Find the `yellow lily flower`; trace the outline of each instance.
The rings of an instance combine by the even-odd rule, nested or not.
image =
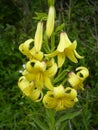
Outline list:
[[[78,62],[77,58],[82,59],[80,58],[84,58],[78,54],[76,50],[77,43],[75,40],[72,44],[68,37],[66,33],[64,32],[63,31],[60,35],[60,40],[57,48],[56,51],[55,51],[51,53],[46,55],[46,56],[51,57],[53,57],[57,55],[58,61],[58,67],[61,67],[62,66],[64,62],[66,57],[72,61],[72,62],[77,63]]]
[[[61,84],[60,86],[54,87],[54,89],[50,91],[49,90],[43,98],[43,102],[45,107],[48,108],[52,108],[57,110],[58,111],[63,110],[68,108],[72,108],[77,101],[78,101],[77,96],[77,91],[76,90],[69,87],[64,88]]]
[[[51,35],[54,29],[54,25],[55,17],[55,10],[54,6],[50,6],[49,10],[48,15],[46,26],[46,35],[50,38]]]
[[[76,71],[79,71],[75,74],[74,72],[70,72],[69,75],[69,79],[68,80],[72,87],[77,90],[78,89],[84,89],[83,86],[84,88],[83,81],[89,76],[89,72],[87,68],[85,67],[81,67],[83,66],[76,68]]]
[[[43,62],[37,61],[36,60],[34,61],[35,60],[27,62],[26,66],[26,70],[24,70],[23,74],[27,79],[29,81],[33,80],[35,84],[35,85],[37,88],[41,88],[42,89],[45,85],[48,89],[52,90],[50,89],[53,89],[53,86],[51,82],[51,77],[52,77],[56,74],[57,70],[57,65],[54,61],[52,65],[51,63],[51,67],[48,63],[48,62],[41,61]]]
[[[25,95],[30,98],[34,101],[40,101],[42,99],[43,95],[42,91],[34,86],[34,82],[32,81],[28,81],[25,76],[23,76],[19,78],[18,85],[21,90],[23,93]]]
[[[22,53],[23,54],[27,56],[30,60],[34,59],[39,60],[41,61],[43,57],[43,52],[40,51],[42,46],[43,32],[43,23],[42,22],[38,22],[37,28],[36,31],[34,41],[33,39],[29,39],[27,40],[19,46],[19,49]]]

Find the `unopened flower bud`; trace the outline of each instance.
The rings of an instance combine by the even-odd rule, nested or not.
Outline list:
[[[43,32],[43,23],[41,22],[39,22],[37,26],[36,32],[35,35],[34,44],[36,52],[39,52],[40,51],[42,46]]]
[[[48,37],[48,39],[51,35],[54,29],[54,25],[55,15],[55,10],[54,6],[50,6],[49,10],[48,15],[46,26],[46,34]]]

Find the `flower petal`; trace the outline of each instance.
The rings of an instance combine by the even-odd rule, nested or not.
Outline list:
[[[63,86],[61,84],[60,86],[54,87],[54,98],[63,98],[65,95],[65,91]]]
[[[33,82],[29,82],[23,75],[22,78],[21,76],[18,82],[18,85],[19,87],[26,96],[29,96],[32,91],[33,91],[34,87],[34,83]]]
[[[34,68],[35,62],[33,59],[32,61],[28,61],[26,64],[26,68],[28,72],[34,72]]]
[[[46,76],[51,77],[55,75],[57,71],[57,64],[55,62],[47,71],[46,69],[45,75],[48,75]]]
[[[85,57],[79,55],[76,50],[74,50],[75,56],[79,59],[81,59]]]
[[[68,48],[68,49],[73,50],[75,50],[77,46],[77,44],[76,39]]]
[[[57,57],[58,59],[58,67],[60,68],[63,64],[65,60],[65,56],[66,57],[64,53],[62,52],[63,53],[59,53]]]
[[[84,80],[86,78],[89,76],[89,72],[87,68],[82,66],[77,68],[76,69],[77,72],[78,70],[77,74],[80,78]]]
[[[76,90],[77,87],[82,81],[75,73],[71,72],[70,71],[69,78],[68,80],[72,87],[74,87]]]
[[[70,46],[72,44],[68,37],[67,33],[65,33],[65,40],[66,48]]]
[[[54,99],[53,91],[48,91],[43,98],[43,103],[46,108],[55,108],[57,103],[55,97]]]
[[[77,91],[74,89],[70,87],[66,87],[65,89],[65,93],[66,97],[68,97],[69,100],[72,100],[76,98],[77,96]]]
[[[32,55],[31,60],[33,59],[41,61],[43,57],[43,52],[39,51],[38,53],[35,49],[35,47],[34,47],[28,52]]]
[[[45,86],[50,90],[53,90],[53,86],[51,82],[50,78],[49,78],[45,76],[44,79]]]
[[[38,102],[42,100],[43,96],[43,95],[42,91],[38,89],[34,89],[29,96],[32,100]]]
[[[78,63],[78,61],[75,56],[74,53],[75,52],[71,50],[71,51],[66,49],[65,53],[68,58],[73,62],[76,63]]]
[[[66,42],[65,37],[65,33],[63,31],[60,35],[60,39],[57,49],[59,52],[63,52],[66,47],[65,40]]]
[[[51,58],[51,57],[55,57],[59,52],[56,50],[57,51],[53,51],[53,52],[49,54],[45,54],[45,56]]]
[[[30,44],[34,41],[33,39],[29,39],[24,42],[25,43],[20,44],[19,49],[24,55],[28,55],[29,51]]]
[[[28,81],[31,81],[35,79],[35,74],[37,73],[32,72],[34,73],[30,73],[25,69],[22,73],[23,77],[24,75]]]
[[[44,72],[46,69],[46,63],[43,61],[44,62],[36,61],[34,68],[35,69],[38,71]]]

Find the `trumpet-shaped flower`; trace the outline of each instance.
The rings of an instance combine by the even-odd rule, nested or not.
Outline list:
[[[48,91],[44,97],[43,100],[44,106],[47,108],[53,108],[57,110],[57,111],[62,110],[73,107],[76,102],[78,101],[77,97],[77,93],[76,90],[69,87],[64,88],[61,84],[60,86],[54,87],[55,88],[51,91]]]
[[[34,59],[38,60],[42,60],[43,56],[43,52],[40,51],[42,46],[43,32],[43,23],[41,22],[39,22],[37,26],[37,27],[34,40],[33,39],[29,39],[23,43],[19,46],[19,49],[22,53],[23,54],[27,56],[30,60]]]
[[[87,68],[85,67],[81,67],[83,66],[76,68],[76,71],[79,71],[75,74],[74,72],[70,72],[69,75],[69,79],[68,80],[72,87],[76,89],[76,90],[79,89],[83,89],[84,85],[83,86],[83,81],[89,76],[89,72]]]
[[[54,6],[50,6],[49,10],[48,15],[46,26],[46,34],[49,38],[50,37],[54,29],[54,25],[55,15],[55,10]]]
[[[45,85],[48,89],[52,90],[50,89],[53,89],[53,86],[51,82],[51,77],[52,77],[56,74],[57,70],[57,65],[54,61],[51,65],[51,66],[47,63],[43,61],[42,62],[38,61],[36,61],[32,60],[32,61],[27,62],[26,66],[26,70],[24,70],[23,74],[27,79],[29,81],[34,81],[35,85],[37,88],[41,88],[42,89]]]
[[[25,95],[35,101],[40,101],[42,99],[43,95],[42,91],[34,86],[34,82],[32,81],[28,81],[25,76],[23,76],[19,78],[18,85],[21,90],[23,93]]]
[[[72,62],[77,63],[78,62],[77,58],[82,59],[80,58],[84,58],[78,54],[76,50],[77,43],[75,40],[72,44],[68,37],[66,33],[64,32],[63,31],[60,35],[60,40],[57,48],[56,51],[55,51],[51,53],[46,55],[46,56],[51,57],[53,57],[57,55],[58,61],[58,67],[61,67],[62,66],[64,62],[66,57],[72,61]]]

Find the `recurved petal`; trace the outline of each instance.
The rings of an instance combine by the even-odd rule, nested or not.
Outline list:
[[[72,108],[74,106],[75,102],[70,100],[65,100],[63,103],[65,109]]]
[[[29,82],[25,77],[25,76],[24,76],[20,77],[20,78],[18,82],[18,85],[22,92],[27,96],[29,96],[33,89],[34,84],[32,80],[32,82]]]
[[[74,100],[77,96],[77,91],[74,89],[70,87],[66,87],[65,90],[66,98],[67,96],[68,100]]]
[[[57,71],[57,64],[55,62],[50,68],[46,70],[45,74],[46,76],[51,77],[55,75]]]
[[[77,52],[78,51],[74,50],[75,56],[79,59],[80,59],[84,58],[84,56],[80,56]]]
[[[26,64],[26,68],[28,72],[33,72],[34,70],[35,61],[33,59],[32,61],[28,61]]]
[[[55,108],[57,103],[54,97],[52,96],[54,96],[52,91],[48,91],[45,95],[43,99],[43,103],[46,108]]]
[[[76,69],[77,72],[78,70],[77,74],[80,78],[84,80],[86,78],[89,76],[89,72],[87,68],[82,66],[77,68]]]
[[[25,43],[20,44],[19,49],[24,55],[27,55],[29,50],[30,44],[35,40],[31,39],[29,39],[24,42]]]
[[[38,102],[42,100],[43,96],[43,92],[42,91],[38,89],[34,89],[29,96],[32,100]]]

